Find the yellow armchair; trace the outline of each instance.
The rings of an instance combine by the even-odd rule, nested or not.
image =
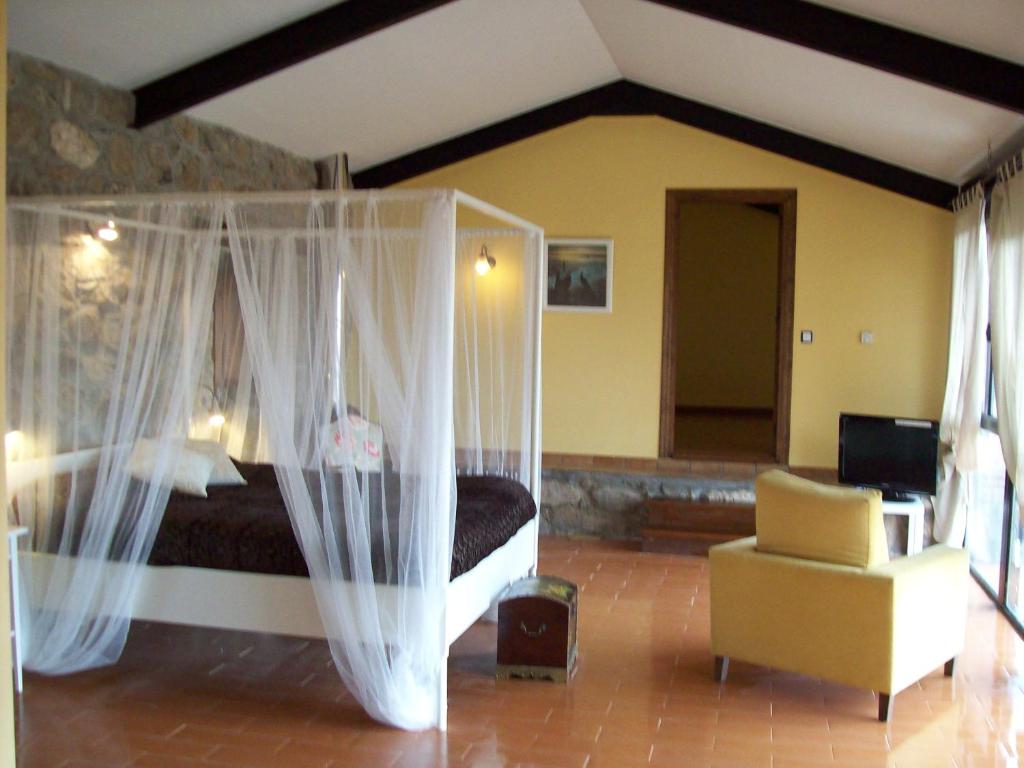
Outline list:
[[[966,628],[968,577],[967,552],[937,544],[914,556],[888,561],[879,493],[817,484],[776,470],[760,475],[756,482],[756,536],[720,545],[710,549],[711,609],[711,641],[716,679],[724,683],[729,657],[870,689],[879,693],[879,720],[889,721],[891,697],[941,665],[952,676],[956,657],[962,652]]]

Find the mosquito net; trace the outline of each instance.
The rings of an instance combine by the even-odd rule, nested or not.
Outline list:
[[[56,675],[115,662],[126,640],[134,597],[172,490],[200,494],[235,468],[227,458],[272,466],[307,570],[339,677],[372,717],[409,730],[437,725],[446,652],[444,622],[456,509],[456,474],[501,475],[523,484],[538,498],[539,330],[537,319],[541,231],[453,191],[125,199],[113,201],[14,201],[8,213],[8,470],[13,521],[30,528],[24,597],[26,667]]]

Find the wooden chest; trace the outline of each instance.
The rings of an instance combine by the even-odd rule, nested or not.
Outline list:
[[[576,585],[559,577],[539,576],[520,580],[506,589],[499,598],[498,617],[497,678],[521,677],[566,682],[573,675],[577,653],[577,619],[578,601]]]

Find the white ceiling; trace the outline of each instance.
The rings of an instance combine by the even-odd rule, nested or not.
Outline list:
[[[624,77],[914,170],[946,180],[959,180],[976,158],[986,152],[988,139],[1000,143],[1024,123],[1023,116],[842,59],[652,3],[624,3],[620,0],[581,0]]]
[[[619,78],[618,70],[577,0],[460,0],[239,89],[190,110],[191,115],[247,133],[258,124],[260,138],[311,158],[346,150],[355,171]]]
[[[623,77],[955,183],[970,177],[989,152],[1024,137],[1024,116],[820,53],[641,0],[458,0],[197,106],[189,113],[313,158],[345,150],[355,171]],[[327,0],[8,0],[9,46],[124,88],[134,87],[332,4]],[[828,0],[825,4],[1024,64],[1024,0]]]
[[[7,0],[9,48],[53,62],[123,89],[132,89],[334,4],[338,0]]]

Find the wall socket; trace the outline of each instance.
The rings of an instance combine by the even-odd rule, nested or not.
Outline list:
[[[813,330],[800,330],[800,342],[803,344],[811,344],[813,341]]]
[[[872,344],[874,341],[874,336],[872,331],[865,330],[860,332],[859,338],[861,344]]]

